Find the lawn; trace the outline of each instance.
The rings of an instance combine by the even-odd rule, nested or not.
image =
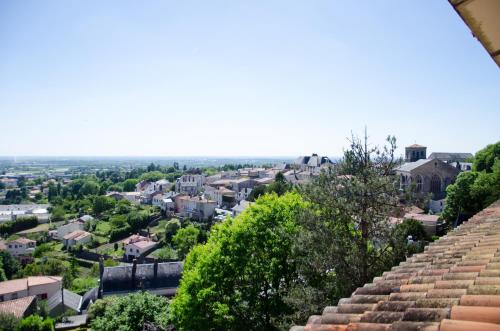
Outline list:
[[[108,236],[112,228],[110,223],[108,222],[102,221],[98,221],[96,225],[96,229],[94,230],[94,234],[96,234],[100,236]]]
[[[153,234],[157,234],[158,235],[165,232],[165,228],[166,224],[169,220],[165,219],[163,219],[159,221],[158,225],[155,226],[150,228],[150,232]]]
[[[40,224],[37,226],[33,228],[18,232],[19,235],[32,233],[41,232],[47,232],[49,229],[49,223],[43,223],[45,224]]]
[[[110,243],[103,245],[100,246],[96,249],[99,254],[106,254],[113,257],[118,258],[119,258],[123,257],[124,253],[124,251],[120,242],[118,242],[118,248],[116,251],[114,248],[114,243]]]

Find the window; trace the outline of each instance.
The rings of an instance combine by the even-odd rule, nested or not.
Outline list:
[[[12,293],[11,298],[11,300],[14,300],[18,298],[18,293]]]
[[[417,175],[416,180],[416,192],[422,192],[423,184],[423,180],[421,175]]]
[[[4,300],[4,296],[2,295],[0,295],[0,302],[3,302]]]
[[[437,195],[441,193],[441,178],[437,175],[433,175],[431,179],[430,188],[431,193]]]
[[[140,250],[136,249],[136,253],[139,253],[139,251]]]

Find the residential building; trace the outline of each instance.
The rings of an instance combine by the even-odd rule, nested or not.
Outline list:
[[[111,267],[104,267],[102,260],[100,263],[100,268],[99,297],[104,297],[112,295],[124,295],[138,291],[147,291],[154,294],[171,297],[174,296],[178,287],[182,273],[184,263],[180,262],[157,263],[151,264],[137,264],[135,259],[132,265]]]
[[[17,187],[17,180],[16,178],[12,178],[2,177],[4,178],[0,178],[0,182],[4,184],[5,188],[7,188],[8,189]]]
[[[33,295],[29,296],[12,300],[0,302],[0,313],[5,314],[12,315],[16,317],[17,319],[21,319],[28,316],[36,313],[37,309],[37,297]]]
[[[62,277],[56,276],[34,276],[25,278],[0,282],[0,302],[22,298],[29,296],[36,296],[40,299],[46,299],[61,290],[62,282]]]
[[[175,200],[176,208],[177,212],[183,217],[187,217],[202,220],[206,220],[210,218],[214,215],[215,209],[217,206],[217,201],[211,200],[201,197],[178,196]]]
[[[241,179],[237,179],[232,182],[231,189],[236,192],[238,192],[246,188],[250,188],[252,189],[259,184],[256,179],[246,178],[239,178]]]
[[[138,235],[139,234],[134,234],[123,241],[124,248],[125,252],[125,256],[127,260],[132,260],[136,258],[139,258],[145,255],[149,252],[156,247],[157,243],[152,240],[151,238]]]
[[[176,184],[176,192],[184,194],[193,195],[197,195],[200,191],[205,182],[205,175],[197,175],[187,174],[189,175],[184,175],[177,179]]]
[[[244,200],[246,200],[249,196],[252,191],[252,189],[250,188],[243,188],[236,194],[236,198],[235,196],[237,202]]]
[[[461,171],[471,171],[472,169],[472,163],[470,162],[451,162],[449,164],[455,167]]]
[[[417,161],[421,159],[426,159],[426,151],[427,147],[418,144],[415,144],[405,147],[405,162],[413,162]]]
[[[87,243],[91,241],[92,237],[92,235],[88,232],[81,230],[77,230],[68,234],[63,237],[63,243],[66,248],[68,248],[78,244],[82,245]]]
[[[216,201],[218,207],[223,205],[230,206],[234,205],[235,202],[236,192],[233,191],[223,186],[216,188],[209,186],[204,186],[203,196],[208,199]]]
[[[473,158],[473,154],[469,153],[461,153],[439,152],[434,152],[429,155],[429,159],[438,159],[442,161],[447,163],[460,162],[466,162],[471,159]]]
[[[19,217],[23,217],[36,216],[40,223],[47,223],[50,216],[50,214],[48,211],[49,204],[14,204],[10,205],[0,205],[0,222],[8,221],[12,221]]]
[[[302,171],[306,171],[313,175],[319,175],[323,169],[325,169],[333,165],[333,163],[328,157],[324,156],[320,156],[314,153],[310,156],[301,156],[295,159],[293,166],[294,170]]]
[[[403,164],[395,169],[396,173],[400,178],[400,185],[401,189],[405,189],[409,187],[413,184],[414,185],[413,189],[415,193],[423,196],[428,194],[432,194],[432,200],[438,200],[444,198],[446,187],[454,182],[459,172],[458,169],[438,159],[420,159],[416,161]]]
[[[63,240],[65,236],[72,232],[80,230],[84,230],[84,222],[80,220],[74,220],[66,224],[61,226],[57,228],[57,234],[55,239]]]
[[[34,251],[36,247],[36,241],[22,237],[8,242],[7,241],[6,246],[7,250],[11,255],[15,257],[30,256]]]

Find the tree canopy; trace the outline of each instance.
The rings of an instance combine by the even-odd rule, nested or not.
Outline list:
[[[141,292],[118,297],[109,297],[99,300],[90,307],[89,314],[91,321],[91,328],[95,331],[143,331],[146,324],[157,328],[161,330],[166,330],[168,326],[169,316],[169,310],[168,301],[166,298],[145,292]]]
[[[175,326],[183,330],[272,330],[278,328],[280,317],[289,312],[284,298],[291,283],[295,277],[295,264],[288,262],[292,259],[291,250],[293,235],[298,231],[295,220],[299,212],[305,205],[298,193],[288,193],[280,197],[275,194],[263,196],[244,212],[233,219],[229,218],[213,227],[206,244],[195,246],[188,255],[185,262],[181,284],[171,306]]]

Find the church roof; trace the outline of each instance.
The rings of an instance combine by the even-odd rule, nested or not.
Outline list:
[[[431,159],[420,159],[414,162],[408,162],[403,164],[397,168],[395,169],[398,171],[410,172],[411,171],[429,162],[434,161]]]
[[[351,296],[340,300],[336,306],[325,307],[320,315],[311,316],[305,326],[293,326],[292,331],[374,330],[386,331],[409,330],[443,331],[452,330],[500,330],[500,199],[460,226],[426,247],[423,253],[415,254],[379,277],[375,277],[372,282],[356,289]]]

